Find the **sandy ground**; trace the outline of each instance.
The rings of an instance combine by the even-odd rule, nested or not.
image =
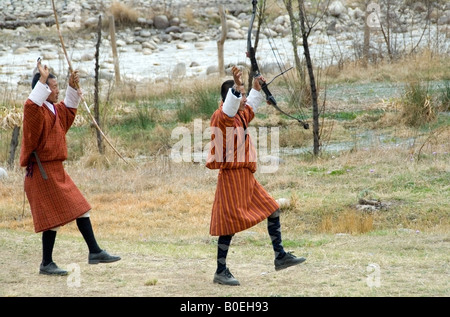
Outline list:
[[[407,297],[413,296],[436,297],[446,297],[450,295],[450,282],[448,278],[450,271],[450,238],[447,234],[400,231],[382,235],[348,235],[308,236],[310,246],[295,250],[295,254],[306,256],[307,262],[281,271],[274,271],[272,250],[269,245],[256,246],[238,239],[228,257],[228,264],[235,277],[240,280],[241,285],[236,287],[223,286],[212,283],[215,266],[215,244],[198,242],[177,244],[152,242],[103,241],[103,247],[111,253],[122,256],[122,260],[116,263],[93,265],[87,264],[87,249],[82,240],[62,235],[57,238],[54,255],[54,261],[71,272],[69,276],[61,277],[46,276],[38,274],[40,258],[40,235],[28,232],[20,232],[1,229],[0,234],[0,296],[8,297],[178,297],[198,299],[203,297],[216,298],[241,297],[344,297],[382,296]]]

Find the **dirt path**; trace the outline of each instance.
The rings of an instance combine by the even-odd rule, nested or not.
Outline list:
[[[103,247],[111,252],[122,255],[122,260],[112,264],[88,265],[86,248],[82,240],[61,234],[56,241],[54,259],[60,266],[71,270],[69,277],[50,277],[37,274],[40,260],[40,235],[1,229],[0,234],[0,296],[7,297],[216,297],[316,297],[405,296],[446,297],[450,295],[450,237],[445,234],[415,232],[406,230],[380,235],[323,235],[307,236],[308,246],[293,252],[297,255],[305,255],[308,259],[304,264],[277,272],[273,269],[272,249],[267,245],[256,245],[238,239],[229,255],[228,266],[241,283],[240,287],[229,287],[212,284],[212,279],[215,266],[215,244],[198,242],[186,244],[182,243],[111,241],[103,242]]]

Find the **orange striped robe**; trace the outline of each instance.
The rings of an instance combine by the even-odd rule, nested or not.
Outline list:
[[[32,163],[32,174],[25,177],[24,187],[31,209],[35,232],[45,231],[71,222],[91,209],[91,207],[64,169],[63,161],[67,159],[67,148],[65,135],[74,121],[77,109],[65,107],[64,101],[54,105],[56,115],[48,109],[46,105],[39,106],[28,98],[24,106],[23,132],[20,156],[20,166],[25,167]],[[34,158],[31,153],[36,151],[49,179],[44,180]]]
[[[222,110],[223,104],[212,114],[210,125],[213,131],[218,128],[222,133],[222,144],[216,139],[217,135],[212,132],[211,137],[211,146],[208,156],[206,166],[211,169],[219,169],[218,179],[212,211],[210,226],[210,234],[214,236],[229,235],[245,230],[264,220],[280,207],[255,178],[253,173],[257,170],[256,152],[249,134],[245,137],[244,132],[244,124],[247,128],[249,123],[254,117],[254,112],[250,106],[246,105],[245,110],[239,112],[232,118],[228,117]],[[234,136],[234,148],[228,149],[235,152],[228,157],[233,156],[233,160],[226,160],[227,127],[239,128],[234,135],[228,135],[228,139]],[[245,160],[239,159],[238,140],[245,140]],[[221,144],[222,146],[223,159],[217,159],[217,152]]]

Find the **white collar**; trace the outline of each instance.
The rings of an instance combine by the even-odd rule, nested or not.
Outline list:
[[[44,101],[44,103],[50,111],[54,114],[55,114],[55,109],[53,104],[47,101]]]

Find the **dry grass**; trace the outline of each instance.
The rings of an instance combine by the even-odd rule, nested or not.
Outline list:
[[[386,59],[374,64],[369,64],[366,69],[361,65],[361,61],[349,61],[340,66],[330,66],[323,70],[323,80],[330,83],[337,82],[383,82],[387,81],[392,82],[406,82],[419,80],[426,81],[430,81],[442,79],[449,79],[450,59],[445,55],[436,54],[429,50],[424,50],[415,54],[404,56],[393,62]]]
[[[216,238],[209,235],[209,223],[218,172],[206,169],[203,164],[173,163],[166,155],[132,158],[137,168],[125,164],[108,149],[106,156],[95,155],[95,147],[77,161],[66,161],[66,169],[92,205],[92,221],[100,246],[123,257],[122,261],[109,265],[90,266],[86,263],[87,249],[74,223],[69,224],[60,230],[55,248],[54,260],[63,267],[74,265],[80,269],[81,287],[69,286],[67,278],[47,278],[36,273],[40,259],[40,235],[34,234],[28,205],[23,196],[23,170],[9,171],[9,178],[0,182],[0,264],[0,295],[25,297],[44,296],[85,296],[218,297],[269,296],[449,296],[448,278],[449,260],[449,176],[450,129],[444,127],[436,134],[414,135],[406,129],[398,133],[417,139],[413,146],[386,146],[360,147],[334,155],[324,155],[315,159],[307,155],[282,157],[285,161],[274,174],[256,173],[256,177],[275,198],[289,198],[291,203],[282,212],[283,243],[286,249],[307,257],[307,263],[276,273],[273,268],[273,255],[265,222],[234,236],[228,263],[242,286],[234,288],[221,287],[211,282],[215,266]],[[385,209],[368,212],[357,210],[358,197],[378,199],[387,205]],[[377,264],[380,283],[373,287],[371,268]]]
[[[181,15],[184,21],[186,21],[186,24],[189,25],[195,25],[197,21],[196,20],[194,9],[190,7],[184,7],[182,11]]]
[[[133,8],[127,5],[117,1],[114,1],[109,9],[109,13],[113,15],[114,17],[115,22],[123,26],[131,25],[137,22],[138,16],[139,18],[139,13]]]
[[[292,201],[283,218],[295,227],[295,231],[286,235],[300,235],[306,232],[319,233],[333,233],[342,232],[356,234],[402,226],[423,230],[448,226],[448,219],[442,218],[450,204],[447,193],[449,189],[442,177],[448,174],[450,144],[444,142],[450,135],[450,129],[443,129],[439,134],[427,139],[418,137],[415,148],[396,147],[361,149],[316,159],[284,157],[285,161],[274,174],[257,173],[257,178],[275,198],[287,198]],[[165,155],[150,157],[135,158],[133,163],[137,168],[125,164],[109,150],[106,157],[91,154],[81,158],[76,162],[67,162],[67,170],[91,203],[94,211],[95,222],[100,235],[130,239],[162,239],[171,241],[204,237],[208,232],[210,212],[214,195],[217,172],[206,169],[203,164],[185,163],[174,163]],[[22,170],[10,171],[8,180],[2,182],[0,193],[3,202],[0,208],[0,228],[5,228],[29,231],[33,228],[28,205],[25,201],[25,213],[22,219],[23,201]],[[368,188],[377,198],[390,205],[389,209],[367,214],[355,209],[359,194]],[[71,233],[74,228],[69,226],[67,232]],[[264,226],[254,229],[265,231]],[[148,236],[142,236],[144,232],[151,232]]]
[[[365,233],[372,231],[374,228],[374,215],[372,214],[367,215],[356,210],[350,209],[348,211],[344,211],[337,216],[337,219],[334,219],[332,215],[324,217],[324,218],[319,226],[319,230],[326,233],[338,233],[347,232],[352,234]]]

